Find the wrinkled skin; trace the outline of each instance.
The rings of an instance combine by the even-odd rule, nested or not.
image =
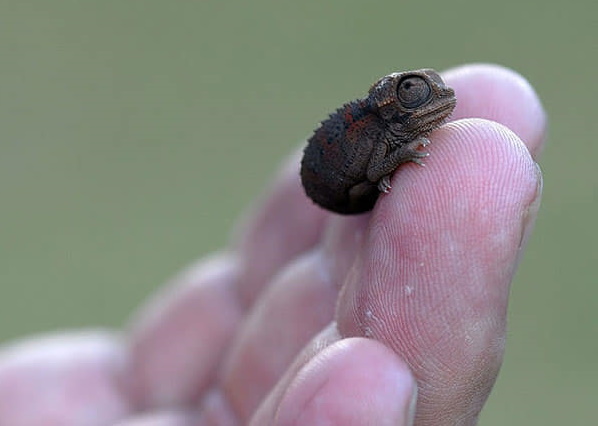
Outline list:
[[[543,143],[546,118],[535,92],[522,77],[504,68],[471,64],[445,72],[442,78],[455,89],[459,103],[449,123],[432,133],[426,168],[406,164],[392,178],[400,183],[378,200],[373,212],[347,218],[325,212],[305,197],[298,176],[299,153],[291,157],[250,213],[245,215],[230,246],[184,271],[138,309],[123,332],[88,330],[38,338],[3,346],[0,356],[0,425],[165,425],[388,425],[434,425],[475,424],[497,376],[502,361],[509,287],[538,209],[542,182],[535,160]]]

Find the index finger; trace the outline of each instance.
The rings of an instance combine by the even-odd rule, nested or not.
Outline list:
[[[517,133],[498,123],[479,119],[456,120],[431,135],[432,143],[426,169],[409,166],[401,168],[394,174],[392,192],[379,200],[368,223],[361,230],[349,229],[345,232],[362,232],[363,246],[357,249],[338,304],[337,321],[341,336],[368,336],[384,342],[408,362],[419,382],[418,424],[454,424],[458,421],[474,422],[492,387],[502,360],[509,286],[537,211],[541,191],[539,171],[528,150],[538,153],[543,141],[545,119],[539,102],[529,85],[521,84],[522,78],[504,69],[484,66],[482,70],[453,70],[446,79],[456,88],[459,107],[457,116],[478,115],[500,119]],[[522,101],[515,107],[513,99]]]

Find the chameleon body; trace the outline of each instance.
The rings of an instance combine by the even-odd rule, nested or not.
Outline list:
[[[380,193],[390,191],[390,176],[401,163],[412,162],[421,164],[421,159],[429,154],[417,148],[428,145],[427,135],[446,121],[456,105],[454,91],[446,85],[435,71],[428,69],[389,74],[374,83],[366,97],[347,103],[330,115],[315,131],[305,148],[301,166],[301,178],[306,194],[318,205],[334,212],[344,214],[354,214],[366,212],[372,209]]]

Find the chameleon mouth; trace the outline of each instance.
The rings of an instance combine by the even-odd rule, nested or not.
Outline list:
[[[413,117],[411,121],[414,125],[412,132],[418,136],[425,136],[429,133],[443,124],[448,120],[454,109],[456,104],[455,97],[447,99],[446,102],[434,108],[427,111],[419,117]]]

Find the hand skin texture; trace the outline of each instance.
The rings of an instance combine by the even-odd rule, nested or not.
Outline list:
[[[117,425],[121,426],[282,425],[474,425],[497,377],[504,349],[507,305],[510,284],[536,217],[541,193],[541,174],[534,160],[543,145],[546,119],[536,93],[524,79],[512,71],[492,65],[468,65],[443,72],[444,81],[456,91],[458,104],[451,122],[431,134],[425,168],[412,164],[403,165],[393,176],[391,193],[381,196],[372,213],[344,218],[321,210],[305,197],[298,179],[299,152],[292,156],[237,228],[230,246],[184,271],[134,314],[125,332],[90,330],[33,338],[0,349],[0,425]]]

